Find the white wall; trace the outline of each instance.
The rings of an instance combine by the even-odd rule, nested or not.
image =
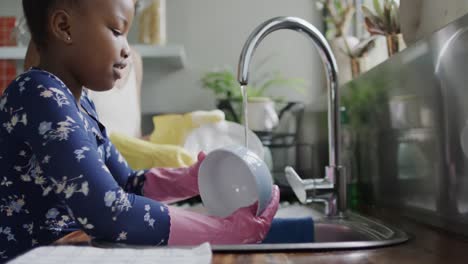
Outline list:
[[[0,16],[18,16],[22,14],[21,4],[21,0],[1,0],[0,3]]]
[[[168,72],[146,62],[143,98],[143,112],[183,112],[198,109],[214,109],[214,98],[210,91],[202,89],[199,80],[202,74],[216,67],[229,66],[236,70],[240,52],[245,41],[250,33],[257,25],[271,17],[283,15],[299,16],[308,20],[320,27],[321,23],[320,17],[315,8],[312,0],[305,0],[286,1],[282,0],[200,0],[196,1],[180,0],[167,0],[167,8],[168,42],[175,44],[184,44],[189,62],[187,68],[177,72]],[[307,91],[306,97],[309,102],[313,101],[322,87],[321,75],[322,69],[311,42],[303,36],[294,32],[278,32],[273,34],[262,43],[258,49],[253,65],[266,55],[278,54],[270,60],[269,69],[280,70],[287,76],[307,79],[310,87]],[[288,94],[290,99],[301,100],[305,96],[283,89],[275,94]],[[254,70],[251,74],[252,80],[256,76]]]

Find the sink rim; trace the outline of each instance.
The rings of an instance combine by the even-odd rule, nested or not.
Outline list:
[[[383,236],[378,237],[374,232],[376,240],[348,241],[324,242],[300,243],[258,244],[219,245],[211,245],[214,252],[234,252],[249,251],[253,252],[258,251],[304,251],[308,250],[317,251],[332,251],[348,249],[365,249],[385,247],[401,244],[408,241],[410,238],[407,233],[397,228],[387,224],[382,223],[380,220],[363,216],[359,214],[350,211],[346,213],[344,218],[323,218],[316,221],[315,225],[325,224],[330,225],[351,227],[348,225],[351,223],[358,223],[364,226],[372,226],[386,229],[393,234],[387,238]],[[368,231],[372,228],[369,227],[369,230],[353,230],[353,232]]]
[[[373,241],[326,242],[298,243],[272,244],[256,244],[234,245],[211,245],[213,252],[239,252],[248,251],[252,252],[271,251],[303,251],[307,250],[320,251],[333,251],[340,250],[363,249],[379,248],[401,244],[409,240],[408,236],[389,240]]]

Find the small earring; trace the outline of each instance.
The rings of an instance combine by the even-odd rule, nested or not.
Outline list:
[[[71,37],[69,35],[67,38],[67,41],[71,41]]]

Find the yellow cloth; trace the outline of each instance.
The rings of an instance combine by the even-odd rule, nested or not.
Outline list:
[[[186,136],[194,129],[199,127],[204,124],[219,122],[225,119],[224,113],[220,110],[213,110],[211,111],[196,111],[184,114],[178,114],[158,115],[153,117],[153,123],[155,128],[150,136],[150,142],[158,144],[169,144],[183,146]]]
[[[110,136],[111,141],[127,161],[131,168],[136,169],[147,169],[155,167],[169,167],[173,168],[190,166],[195,162],[191,155],[182,147],[173,145],[155,144],[151,142],[128,136],[124,134],[112,132]]]

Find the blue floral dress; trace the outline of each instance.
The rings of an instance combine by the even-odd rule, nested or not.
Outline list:
[[[81,229],[94,238],[107,241],[116,241],[134,244],[157,245],[166,245],[169,237],[170,220],[167,206],[141,195],[145,171],[133,171],[109,140],[104,127],[98,120],[94,105],[88,98],[84,90],[79,105],[66,85],[55,76],[47,72],[34,68],[21,75],[8,86],[0,100],[0,263],[34,247],[49,244],[71,231]]]

